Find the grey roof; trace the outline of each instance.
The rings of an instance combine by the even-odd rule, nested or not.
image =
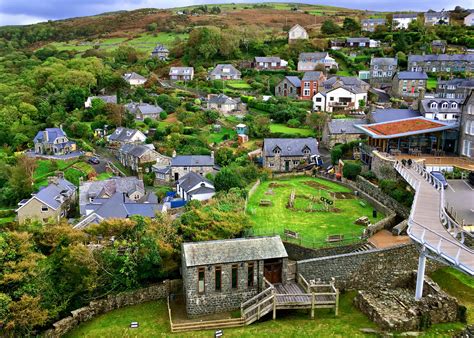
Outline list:
[[[37,193],[33,194],[31,199],[35,198],[37,199],[51,208],[57,210],[62,204],[66,200],[72,196],[76,189],[75,185],[65,179],[57,178],[55,182],[51,182],[48,186],[41,188]]]
[[[438,18],[449,17],[449,13],[447,12],[425,12],[424,14],[425,18]]]
[[[187,243],[182,243],[182,248],[184,259],[183,265],[187,267],[218,264],[263,260],[277,258],[286,258],[288,255],[279,236],[267,237],[233,239]]]
[[[255,62],[262,62],[271,63],[275,62],[276,63],[280,63],[282,58],[278,57],[270,56],[272,57],[255,57]]]
[[[355,125],[364,124],[368,123],[366,119],[334,119],[329,122],[328,123],[328,127],[330,134],[364,134],[361,130],[356,128]]]
[[[434,40],[431,42],[432,46],[446,46],[447,44],[448,43],[444,40]]]
[[[456,79],[446,80],[439,80],[437,84],[438,88],[441,85],[447,85],[459,87],[474,88],[474,78],[465,79],[455,78]]]
[[[293,85],[298,88],[302,87],[301,86],[301,81],[299,77],[295,76],[285,76],[286,79]]]
[[[218,104],[222,105],[227,104],[237,104],[237,101],[229,97],[224,94],[218,94],[220,95],[215,95],[210,97],[208,101],[209,103],[214,104]]]
[[[280,156],[302,156],[305,154],[303,152],[305,148],[309,149],[311,155],[315,155],[319,154],[318,145],[318,141],[314,138],[265,138],[263,142],[263,155],[271,157],[275,156],[274,151],[275,148],[279,148],[281,152],[280,151]]]
[[[171,161],[171,165],[172,167],[183,166],[214,166],[214,158],[210,156],[206,155],[179,155],[177,156],[172,158]]]
[[[415,19],[417,18],[417,13],[401,13],[399,14],[393,14],[393,19],[412,18]]]
[[[326,88],[332,88],[337,82],[341,82],[343,85],[348,86],[358,86],[365,87],[369,85],[365,82],[356,77],[335,76],[332,77],[323,82],[323,86]]]
[[[195,189],[188,192],[190,196],[191,195],[196,195],[203,194],[214,193],[215,191],[215,189],[214,188],[204,187],[199,187]]]
[[[305,72],[303,77],[302,80],[303,81],[316,81],[320,79],[322,72],[318,71],[307,71],[309,72]]]
[[[162,174],[168,174],[170,171],[170,166],[164,166],[155,164],[155,165],[152,166],[152,170],[157,173]]]
[[[362,43],[360,42],[369,43],[370,41],[370,39],[365,37],[359,37],[355,38],[347,38],[347,42],[350,43]]]
[[[45,131],[46,132],[48,137],[48,141],[46,143],[50,143],[52,144],[56,138],[61,137],[67,137],[65,133],[62,129],[58,128],[46,128]],[[45,143],[45,140],[43,139],[44,135],[44,131],[39,131],[35,137],[34,139],[34,143],[41,142],[41,143]]]
[[[126,73],[122,76],[126,81],[135,80],[146,80],[146,78],[142,76],[141,75],[134,72],[130,72],[132,73]]]
[[[101,95],[97,96],[94,96],[88,97],[92,100],[97,99],[101,100],[106,103],[111,103],[116,104],[117,102],[117,96],[115,95]]]
[[[233,65],[229,64],[219,64],[208,74],[211,75],[232,75],[230,76],[240,75],[241,73],[240,71],[236,69]]]
[[[462,109],[462,107],[463,99],[457,99],[437,98],[426,98],[421,100],[421,104],[424,112],[447,112],[460,113]],[[445,108],[442,108],[443,103],[447,103],[449,107]],[[451,107],[452,102],[456,104],[456,108],[451,108]],[[436,108],[431,108],[432,103],[436,103]]]
[[[135,115],[139,114],[140,113],[145,116],[148,115],[155,115],[159,114],[164,110],[159,106],[146,103],[139,103],[131,102],[127,104],[126,103],[125,107],[129,112]]]
[[[129,142],[135,134],[139,132],[139,131],[135,129],[131,129],[122,127],[119,127],[108,137],[109,141],[125,142]]]
[[[190,75],[194,73],[194,68],[192,67],[171,67],[169,73],[169,75]]]
[[[127,144],[124,144],[120,147],[119,152],[122,153],[133,156],[134,157],[141,157],[147,153],[150,152],[154,152],[156,153],[152,148],[147,145],[126,143]]]
[[[152,54],[163,53],[169,53],[169,51],[163,44],[159,44],[153,49]]]
[[[300,53],[299,56],[299,61],[310,62],[316,62],[323,59],[328,56],[328,53],[326,52],[311,52],[307,53]]]
[[[196,173],[191,171],[178,180],[179,185],[184,191],[188,192],[198,184],[203,183],[207,183],[213,186],[212,182],[211,182],[202,176]]]
[[[376,109],[372,114],[372,119],[374,123],[389,122],[393,121],[416,117],[420,117],[422,115],[417,111],[409,109]]]
[[[427,55],[409,55],[408,58],[408,62],[417,62],[438,61],[459,61],[474,62],[474,54],[429,54]]]
[[[387,66],[397,66],[397,58],[377,58],[375,57],[371,59],[370,65]]]
[[[360,21],[363,23],[368,23],[381,24],[385,24],[386,20],[382,18],[375,18],[373,19],[364,19]]]
[[[406,71],[402,71],[397,73],[397,76],[399,80],[426,80],[428,79],[428,75],[424,72],[418,72]]]

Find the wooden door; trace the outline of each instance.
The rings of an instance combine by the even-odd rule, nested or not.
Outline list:
[[[282,281],[282,263],[280,262],[267,262],[269,263],[264,263],[264,275],[267,280],[271,283],[274,284],[283,282]]]

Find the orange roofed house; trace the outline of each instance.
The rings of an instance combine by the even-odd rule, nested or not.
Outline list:
[[[456,153],[458,145],[457,139],[458,131],[458,125],[431,120],[423,117],[414,117],[410,118],[370,124],[356,125],[355,127],[363,131],[368,137],[368,142],[367,146],[363,147],[361,157],[364,162],[370,162],[371,150],[377,150],[384,153],[421,154],[433,154]]]

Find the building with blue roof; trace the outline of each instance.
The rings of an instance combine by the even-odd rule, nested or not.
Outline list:
[[[47,128],[43,131],[39,131],[33,140],[34,144],[34,150],[36,154],[41,155],[64,155],[76,151],[77,147],[76,143],[69,140],[65,132],[60,128]]]

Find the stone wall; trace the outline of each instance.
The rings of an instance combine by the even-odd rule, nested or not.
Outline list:
[[[330,281],[331,278],[335,278],[337,287],[341,289],[351,289],[362,290],[377,286],[389,287],[392,285],[399,284],[400,279],[406,278],[412,271],[417,269],[419,252],[414,244],[407,244],[385,249],[381,249],[317,258],[302,260],[297,262],[297,272],[302,274],[308,280],[315,280],[320,279],[324,281]],[[429,260],[427,266],[428,271],[438,267],[439,264]]]
[[[394,213],[392,213],[386,217],[378,222],[374,224],[370,224],[365,230],[364,233],[365,237],[369,238],[378,232],[385,229],[390,231],[393,227],[397,225],[398,216]]]
[[[380,179],[397,179],[397,173],[394,167],[395,160],[384,156],[377,151],[372,152],[373,158],[372,156],[371,171]]]
[[[89,320],[98,315],[123,307],[166,298],[171,293],[180,293],[182,288],[181,284],[181,280],[166,280],[161,284],[153,285],[148,287],[128,292],[121,293],[116,295],[110,295],[105,298],[93,301],[87,306],[71,311],[71,315],[58,321],[53,324],[53,328],[45,332],[45,337],[61,337],[73,329],[80,324]]]
[[[404,218],[408,218],[410,212],[409,208],[402,205],[391,197],[382,192],[378,186],[370,182],[364,178],[358,175],[357,180],[357,188],[369,195],[374,199],[378,201],[390,210],[392,210],[396,213]]]
[[[288,254],[289,259],[296,261],[314,258],[339,255],[353,252],[364,244],[367,242],[350,244],[346,245],[342,245],[331,247],[314,249],[303,247],[299,245],[292,243],[288,242],[284,242],[285,248]]]

